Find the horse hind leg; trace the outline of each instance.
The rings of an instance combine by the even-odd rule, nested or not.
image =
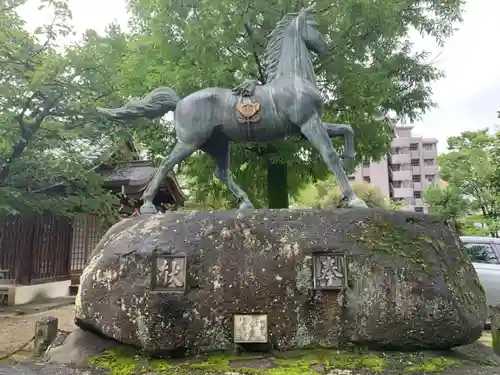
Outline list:
[[[366,208],[367,206],[365,202],[357,197],[349,184],[346,173],[342,167],[340,159],[332,145],[327,129],[323,125],[318,116],[314,116],[301,126],[302,133],[312,144],[319,152],[329,169],[335,174],[340,185],[342,196],[348,199],[348,207],[359,207]]]
[[[143,204],[140,210],[141,214],[156,214],[157,211],[153,203],[154,198],[158,192],[161,184],[175,165],[180,163],[186,159],[199,148],[196,145],[184,143],[178,140],[172,152],[166,157],[165,157],[142,196]]]
[[[354,160],[355,156],[354,141],[354,133],[350,125],[340,124],[322,123],[328,133],[328,135],[330,138],[338,136],[342,136],[344,139],[344,153],[341,157],[341,159],[344,169],[348,174],[354,172]]]
[[[239,209],[253,209],[254,207],[247,194],[234,180],[229,168],[229,160],[230,156],[229,149],[229,141],[225,139],[221,139],[212,137],[200,148],[206,153],[211,156],[215,164],[215,174],[218,179],[225,184],[239,202]]]

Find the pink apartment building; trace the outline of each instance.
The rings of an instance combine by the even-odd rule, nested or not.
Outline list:
[[[398,126],[394,128],[395,133],[390,154],[379,162],[371,162],[363,163],[353,175],[349,176],[349,180],[363,180],[379,187],[386,196],[392,200],[405,202],[406,209],[417,212],[427,212],[427,208],[422,198],[424,192],[428,186],[436,181],[438,171],[436,163],[437,151],[437,139],[419,137],[412,135],[413,126]]]

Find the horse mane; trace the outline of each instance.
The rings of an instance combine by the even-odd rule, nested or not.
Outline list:
[[[298,16],[298,13],[289,13],[282,18],[268,36],[268,44],[264,53],[264,60],[263,65],[266,82],[268,82],[276,78],[277,69],[280,59],[281,49],[285,30],[290,23]]]

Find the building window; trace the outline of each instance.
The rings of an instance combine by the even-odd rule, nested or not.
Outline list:
[[[392,149],[392,153],[395,154],[399,154],[401,151],[402,150],[398,147],[396,147]]]
[[[415,207],[415,212],[424,212],[424,211],[423,207]]]
[[[370,161],[364,161],[363,163],[363,167],[365,168],[369,168],[370,166]]]
[[[435,160],[433,159],[424,159],[424,166],[434,166],[435,164]]]
[[[418,151],[418,143],[414,143],[410,144],[410,150],[413,151]]]
[[[401,188],[402,186],[402,181],[393,181],[393,187],[396,188]]]
[[[425,143],[423,145],[423,149],[427,151],[432,151],[434,149],[434,145],[433,144],[429,144]]]
[[[395,164],[391,165],[392,170],[395,171],[399,171],[403,170],[401,168],[401,164]]]
[[[412,181],[415,182],[421,182],[421,176],[419,175],[413,175],[412,177]]]
[[[413,197],[416,199],[421,199],[421,191],[414,191],[413,193]]]
[[[365,182],[370,183],[371,181],[370,177],[368,176],[364,176],[363,179]]]
[[[419,166],[420,164],[420,160],[418,159],[411,159],[411,166]]]
[[[435,181],[435,177],[437,176],[433,175],[425,175],[425,177],[426,181],[430,183],[434,183]]]
[[[349,176],[348,177],[349,182],[350,181],[354,181],[355,180],[355,176],[351,175]]]

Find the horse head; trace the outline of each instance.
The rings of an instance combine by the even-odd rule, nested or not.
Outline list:
[[[301,10],[297,18],[298,21],[299,31],[304,42],[309,50],[315,53],[320,57],[327,55],[329,49],[328,44],[324,35],[320,31],[315,16],[314,10],[315,4]]]
[[[264,53],[263,65],[267,83],[271,81],[284,72],[288,74],[292,72],[306,76],[308,80],[315,81],[315,76],[312,61],[308,52],[312,52],[321,57],[326,55],[328,51],[328,45],[324,36],[319,30],[318,25],[315,19],[315,13],[312,6],[301,10],[300,12],[288,13],[278,22],[276,26],[268,35],[268,44]]]

